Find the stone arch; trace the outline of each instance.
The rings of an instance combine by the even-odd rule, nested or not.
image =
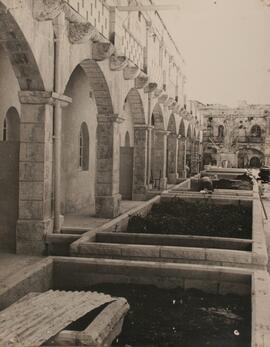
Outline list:
[[[192,131],[191,124],[189,124],[187,129],[187,133],[186,137],[190,139],[192,139]]]
[[[137,89],[131,88],[125,99],[125,103],[124,110],[126,119],[121,127],[123,127],[123,131],[129,130],[130,142],[130,146],[120,147],[120,193],[125,199],[140,200],[144,200],[147,189],[147,146],[148,130],[145,121],[145,114],[142,99]]]
[[[100,67],[96,61],[89,59],[84,59],[77,67],[81,68],[87,78],[88,84],[87,88],[88,94],[88,98],[94,102],[95,106],[96,131],[94,136],[89,135],[95,142],[95,178],[95,187],[90,191],[95,192],[95,211],[97,216],[108,218],[116,217],[119,213],[121,197],[119,193],[119,147],[115,145],[119,143],[119,128],[120,118],[114,114],[112,99],[107,81]]]
[[[107,82],[103,73],[100,67],[96,61],[90,59],[86,59],[79,64],[84,71],[86,75],[89,79],[90,86],[93,91],[94,96],[98,114],[103,115],[113,115],[113,106],[111,96]]]
[[[176,122],[174,114],[171,114],[169,120],[167,130],[175,134],[177,133],[176,126]]]
[[[260,168],[262,164],[261,159],[257,156],[253,156],[250,158],[249,165],[252,168]]]
[[[3,134],[3,140],[6,141],[20,142],[20,117],[18,112],[16,108],[12,106],[8,110],[5,117],[4,121]]]
[[[155,129],[161,130],[165,130],[164,121],[163,113],[160,105],[157,103],[154,108],[152,114],[152,116],[153,124],[152,124]]]
[[[179,130],[179,135],[182,137],[186,137],[186,133],[185,124],[183,118],[182,118],[180,123]]]
[[[14,70],[14,72],[18,80],[21,90],[44,91],[44,82],[41,75],[38,65],[33,54],[32,50],[23,33],[17,22],[11,13],[3,3],[4,2],[0,1],[0,39],[1,43],[6,50]]]
[[[71,214],[80,215],[94,215],[96,211],[95,207],[96,173],[96,140],[97,118],[97,107],[94,98],[89,97],[90,89],[89,79],[85,72],[79,64],[73,71],[66,86],[64,94],[72,98],[72,103],[63,109],[62,136],[61,187],[61,206],[62,214],[67,215]],[[83,135],[84,141],[79,141],[82,139],[80,135]]]
[[[137,125],[141,125],[145,124],[145,114],[142,100],[140,95],[137,89],[133,88],[132,88],[127,95],[125,100],[129,103],[131,110],[132,115],[134,124]]]

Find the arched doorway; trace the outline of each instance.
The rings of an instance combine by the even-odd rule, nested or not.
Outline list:
[[[186,147],[186,164],[188,168],[188,171],[191,172],[192,156],[192,131],[191,126],[189,123],[187,132]]]
[[[186,176],[185,163],[186,165],[186,133],[184,119],[182,118],[180,122],[179,131],[179,137],[178,156],[178,174],[180,178],[185,178]]]
[[[131,88],[124,101],[123,110],[123,116],[124,120],[120,127],[121,138],[120,149],[120,193],[124,199],[141,200],[145,200],[147,189],[147,149],[148,129],[146,126],[144,109],[140,93],[136,88]]]
[[[261,161],[259,157],[255,156],[253,156],[250,160],[250,168],[260,168],[261,166]]]
[[[169,132],[167,140],[167,171],[168,183],[170,183],[175,184],[178,177],[177,168],[178,140],[177,136],[176,123],[175,118],[173,114],[171,114],[168,124],[168,132]]]
[[[1,194],[0,195],[0,236],[1,240],[0,244],[0,248],[9,251],[16,251],[16,226],[18,218],[18,210],[19,206],[18,202],[19,196],[19,161],[20,139],[20,118],[18,112],[15,107],[10,107],[6,113],[3,122],[2,138],[0,144],[0,170],[1,174],[0,187]]]
[[[247,155],[247,150],[243,149],[241,150],[239,150],[238,155],[238,168],[245,168],[247,165],[248,164],[247,161],[248,156]]]
[[[154,188],[162,189],[166,187],[167,179],[166,173],[167,169],[167,132],[164,127],[164,122],[162,110],[159,104],[156,104],[153,110],[151,120],[152,131],[151,156],[151,181]]]
[[[61,211],[63,215],[77,215],[84,216],[95,215],[95,181],[96,169],[95,165],[96,159],[96,143],[97,111],[94,99],[89,97],[91,93],[89,84],[89,80],[81,66],[77,66],[71,75],[65,90],[65,95],[72,97],[72,103],[67,107],[63,109],[62,140],[62,160],[61,164],[62,168],[61,173]]]

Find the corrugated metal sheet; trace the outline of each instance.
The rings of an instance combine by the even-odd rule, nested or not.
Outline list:
[[[56,291],[50,290],[43,293],[28,296],[0,312],[0,347],[13,346],[39,346],[58,333],[70,324],[94,309],[106,303],[116,300],[108,295],[102,293],[92,292],[78,292]]]

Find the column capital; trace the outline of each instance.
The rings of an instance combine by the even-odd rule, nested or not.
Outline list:
[[[144,93],[150,93],[154,92],[157,88],[158,87],[157,83],[153,82],[149,82],[144,88]]]
[[[118,114],[99,114],[98,113],[97,118],[98,123],[122,123],[125,119],[121,117],[120,118]]]
[[[123,70],[123,74],[124,80],[132,80],[136,79],[139,75],[141,71],[140,71],[139,67],[134,64],[129,63]]]
[[[134,124],[134,129],[143,130],[147,130],[145,131],[150,130],[151,130],[155,127],[151,126],[147,125],[148,124],[136,124],[135,126]]]
[[[62,106],[66,106],[71,103],[72,103],[72,98],[69,97],[64,95],[49,91],[19,91],[19,93],[18,93],[21,104],[31,104],[40,105],[45,104],[54,105],[56,101],[60,101]]]
[[[145,86],[148,82],[149,78],[147,74],[141,71],[137,78],[135,80],[135,88],[137,89],[141,89],[145,87]]]
[[[115,71],[122,71],[128,64],[128,59],[124,54],[120,55],[117,55],[115,52],[110,58],[110,70]]]

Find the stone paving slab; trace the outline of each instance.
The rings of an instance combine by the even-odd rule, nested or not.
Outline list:
[[[12,253],[0,253],[0,288],[5,285],[5,280],[9,277],[15,274],[20,272],[27,267],[36,263],[42,259],[44,259],[42,257],[32,256],[17,255]]]
[[[97,218],[93,216],[84,216],[70,215],[66,215],[65,214],[64,219],[63,229],[68,228],[84,228],[88,230],[91,230],[99,227],[109,222],[112,219],[98,218]],[[120,215],[124,214],[134,208],[135,208],[141,204],[142,204],[142,201],[131,201],[123,200],[125,201],[121,201],[120,208]]]

